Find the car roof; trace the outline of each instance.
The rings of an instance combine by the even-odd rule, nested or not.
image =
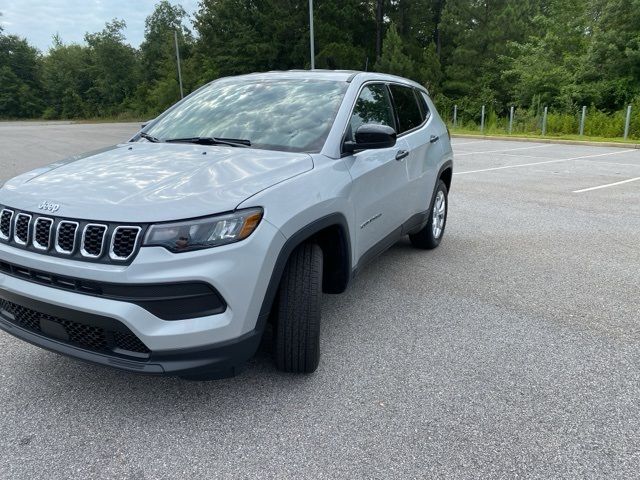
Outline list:
[[[303,79],[308,80],[313,79],[334,81],[351,83],[356,80],[360,83],[377,80],[388,82],[398,82],[410,85],[426,91],[423,86],[409,79],[393,75],[374,72],[366,72],[351,70],[331,70],[315,69],[313,70],[302,70],[272,71],[260,73],[254,73],[231,77],[222,78],[217,80],[243,80],[292,79]]]

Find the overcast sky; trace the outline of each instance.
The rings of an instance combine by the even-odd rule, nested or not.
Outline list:
[[[114,18],[124,19],[128,25],[125,31],[128,42],[136,48],[143,39],[145,18],[151,13],[158,0],[0,0],[0,22],[8,34],[15,34],[26,38],[30,43],[45,53],[52,44],[51,37],[58,32],[65,43],[82,42],[85,32],[94,32],[102,30],[106,22]],[[181,4],[191,16],[196,10],[199,0],[169,0],[173,4]]]

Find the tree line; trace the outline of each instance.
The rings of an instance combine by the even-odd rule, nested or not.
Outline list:
[[[628,103],[634,105],[633,131],[640,135],[640,0],[315,0],[315,68],[381,71],[407,76],[427,86],[446,117],[455,103],[470,122],[476,121],[483,104],[491,114],[503,117],[513,104],[521,111],[538,112],[545,105],[555,114],[574,114],[583,104],[608,117],[619,116]],[[299,0],[202,0],[197,11],[190,15],[180,6],[162,0],[146,20],[144,42],[136,49],[125,41],[126,22],[117,18],[107,23],[102,31],[86,34],[83,44],[70,44],[56,36],[48,52],[40,52],[25,40],[0,29],[0,118],[42,118],[140,117],[153,116],[179,99],[173,32],[178,33],[185,93],[217,77],[260,71],[310,68],[308,2]]]

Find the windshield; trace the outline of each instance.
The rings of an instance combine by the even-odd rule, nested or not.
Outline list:
[[[144,132],[158,141],[185,138],[210,137],[248,140],[254,148],[301,152],[317,152],[322,148],[348,85],[344,82],[320,80],[286,80],[223,81],[214,83],[197,92],[162,116]]]

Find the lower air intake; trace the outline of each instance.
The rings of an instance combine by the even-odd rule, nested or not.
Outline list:
[[[89,350],[104,353],[116,353],[124,355],[132,351],[138,359],[141,354],[149,356],[150,350],[122,323],[117,330],[113,330],[68,320],[39,312],[0,298],[0,314],[12,323],[18,326],[44,336]]]

